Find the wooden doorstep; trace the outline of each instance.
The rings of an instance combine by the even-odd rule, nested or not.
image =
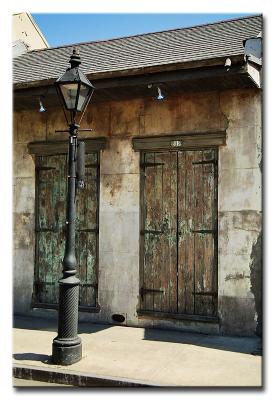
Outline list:
[[[180,320],[184,320],[198,322],[200,322],[219,323],[219,317],[206,316],[196,315],[183,314],[171,313],[155,311],[151,311],[139,310],[137,311],[138,317],[151,317],[155,319],[167,319]]]

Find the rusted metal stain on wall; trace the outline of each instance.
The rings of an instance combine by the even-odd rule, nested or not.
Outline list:
[[[64,154],[54,156],[41,156],[37,158],[36,173],[36,245],[35,268],[35,288],[34,293],[35,303],[46,304],[58,304],[58,281],[62,275],[62,263],[65,247],[66,196],[67,158]],[[95,153],[86,155],[86,186],[85,190],[77,192],[76,208],[77,212],[76,225],[76,252],[78,275],[80,282],[80,305],[89,307],[96,306],[97,290],[97,263],[98,211],[98,155]]]
[[[216,316],[217,308],[217,160],[217,150],[206,150],[202,151],[189,151],[150,153],[143,154],[142,214],[141,247],[141,309],[147,311],[153,311],[210,316]]]

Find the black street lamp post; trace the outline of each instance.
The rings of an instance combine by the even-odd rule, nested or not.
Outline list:
[[[52,359],[53,363],[63,365],[70,365],[80,360],[82,356],[82,347],[81,340],[78,336],[78,313],[79,291],[79,280],[76,276],[75,235],[75,227],[76,207],[75,203],[76,191],[76,187],[83,188],[83,166],[84,162],[83,145],[79,146],[77,142],[77,137],[82,117],[91,98],[94,88],[87,78],[79,69],[81,62],[79,56],[74,48],[70,61],[71,66],[66,71],[55,83],[58,95],[61,100],[64,112],[69,128],[66,132],[69,132],[68,173],[68,181],[66,215],[66,235],[65,252],[63,262],[63,275],[59,282],[59,296],[58,333],[57,337],[53,339],[52,350]],[[77,116],[80,116],[80,121],[76,120]],[[82,164],[82,168],[78,167]]]

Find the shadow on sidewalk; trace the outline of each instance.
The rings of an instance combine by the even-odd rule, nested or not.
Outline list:
[[[52,356],[50,355],[43,354],[37,353],[33,353],[27,352],[29,353],[14,353],[13,355],[13,359],[19,361],[39,361],[47,365],[54,365],[52,361]]]
[[[221,336],[217,336],[204,334],[180,332],[181,331],[171,331],[159,329],[146,328],[144,331],[144,336],[143,340],[159,341],[168,342],[187,344],[204,347],[211,348],[219,350],[242,353],[245,354],[262,355],[262,345],[261,340],[258,336],[250,337],[241,337]]]
[[[251,337],[238,337],[211,335],[185,332],[173,330],[168,330],[156,328],[144,328],[144,335],[143,340],[169,342],[181,344],[186,344],[210,348],[218,350],[241,353],[245,354],[262,355],[262,345],[261,338],[257,336]],[[44,331],[57,332],[57,327],[58,323],[56,318],[49,319],[35,316],[21,316],[15,315],[13,323],[13,327],[19,329],[40,330]],[[79,322],[78,334],[86,333],[87,334],[91,334],[112,328],[113,325],[98,324],[91,322]],[[44,355],[37,355],[30,353],[17,354],[18,357],[25,356],[42,356],[47,357]],[[29,360],[34,360],[34,358],[30,358]]]
[[[40,330],[44,331],[57,332],[58,322],[57,318],[45,318],[33,316],[27,316],[15,315],[13,321],[13,328],[19,329]],[[87,333],[95,333],[112,327],[112,325],[108,325],[98,324],[91,322],[90,323],[84,322],[79,322],[78,329],[78,334]]]
[[[48,363],[50,359],[50,356],[48,355],[36,353],[16,353],[12,355],[15,360],[26,361],[40,361],[44,363]]]

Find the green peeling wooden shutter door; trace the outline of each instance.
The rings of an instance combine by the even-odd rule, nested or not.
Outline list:
[[[187,151],[178,153],[178,167],[179,171],[178,178],[178,246],[178,312],[184,314],[190,314],[206,316],[216,316],[217,310],[217,150],[205,150],[203,151]]]
[[[142,308],[149,311],[177,312],[177,289],[176,284],[177,274],[177,249],[176,244],[177,236],[177,154],[172,152],[165,152],[163,153],[145,153],[143,165],[144,197],[144,216],[144,225],[141,232],[143,240],[143,271],[141,294]]]
[[[50,156],[37,156],[36,161],[36,242],[35,265],[34,300],[35,305],[56,305],[58,301],[58,281],[62,275],[62,261],[64,256],[65,242],[66,200],[67,174],[67,155],[52,155]],[[97,248],[98,236],[98,153],[86,154],[85,170],[86,174],[86,188],[82,191],[77,189],[76,207],[77,211],[76,228],[76,251],[78,276],[80,280],[80,306],[89,307],[95,307],[97,300],[97,276],[98,254]]]
[[[217,150],[183,151],[142,153],[141,196],[141,251],[140,262],[141,266],[140,289],[140,309],[146,311],[208,316],[216,316],[217,306]]]

